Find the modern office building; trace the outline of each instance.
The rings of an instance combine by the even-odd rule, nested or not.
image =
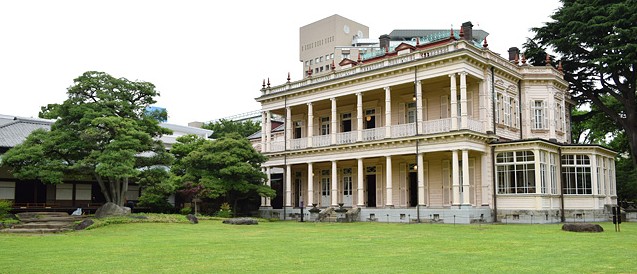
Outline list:
[[[253,135],[253,142],[268,158],[263,170],[271,176],[275,168],[282,171],[280,182],[274,187],[279,193],[278,200],[262,199],[262,214],[276,214],[288,218],[300,214],[302,205],[309,207],[314,203],[324,214],[343,206],[351,218],[361,221],[473,223],[478,221],[545,223],[576,219],[607,220],[608,207],[616,203],[614,151],[600,146],[572,144],[570,136],[570,110],[573,105],[560,65],[548,63],[544,66],[530,66],[516,48],[510,48],[508,60],[489,49],[485,31],[474,31],[469,21],[459,29],[432,31],[423,30],[394,36],[395,46],[381,46],[382,52],[337,60],[330,55],[330,69],[308,74],[301,80],[263,87],[257,100],[261,105],[264,133]],[[301,33],[312,32],[321,37],[330,37],[329,32],[346,32],[345,26],[356,33],[361,25],[350,23],[338,28],[344,18],[336,15],[301,28]],[[302,35],[300,47],[304,70],[308,71],[308,61],[327,54],[308,45],[306,37]],[[273,129],[272,115],[284,116],[284,125]],[[327,49],[338,45],[322,44]],[[368,30],[360,27],[365,37]]]

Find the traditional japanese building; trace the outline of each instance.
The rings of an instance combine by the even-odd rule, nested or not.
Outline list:
[[[485,31],[474,31],[469,21],[459,29],[422,32],[429,34],[388,44],[389,35],[381,37],[376,49],[352,58],[337,57],[329,72],[313,75],[314,69],[306,71],[304,79],[273,85],[264,82],[257,101],[262,105],[263,132],[253,136],[254,146],[268,157],[263,170],[273,179],[269,182],[278,192],[277,201],[263,198],[261,212],[268,216],[294,217],[314,204],[326,214],[342,206],[356,220],[363,221],[468,223],[480,221],[543,223],[575,219],[608,220],[608,206],[616,204],[614,151],[600,146],[572,144],[570,136],[570,110],[573,105],[560,65],[547,62],[545,66],[530,66],[516,48],[510,48],[508,60],[489,49]],[[284,125],[273,128],[272,115],[284,116]]]
[[[83,208],[87,212],[92,212],[104,203],[105,199],[97,182],[92,178],[88,177],[83,179],[77,178],[64,180],[63,184],[52,185],[43,183],[38,180],[20,180],[14,177],[8,167],[0,167],[0,199],[13,201],[14,211],[44,211],[48,210],[55,211],[72,211],[79,207]],[[45,119],[20,117],[5,115],[0,115],[0,159],[5,152],[24,141],[32,132],[38,129],[49,130],[54,121]],[[212,134],[211,130],[165,123],[160,123],[162,127],[172,130],[172,134],[160,136],[160,139],[169,150],[176,141],[176,138],[187,134],[192,134],[207,138]],[[142,193],[142,187],[132,182],[128,187],[126,199],[132,203],[136,203]],[[170,196],[168,201],[174,205],[175,196]]]

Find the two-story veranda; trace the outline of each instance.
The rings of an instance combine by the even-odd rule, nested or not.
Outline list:
[[[277,207],[284,208],[286,214],[298,213],[301,205],[317,204],[320,208],[344,206],[361,208],[360,220],[399,221],[418,220],[467,223],[482,219],[486,222],[504,218],[525,221],[528,216],[538,216],[536,222],[550,222],[570,217],[565,211],[597,212],[600,219],[605,204],[612,204],[614,197],[613,152],[597,146],[567,146],[569,132],[567,83],[563,80],[561,72],[550,66],[534,67],[507,60],[488,50],[486,43],[482,46],[453,37],[425,45],[402,44],[392,51],[370,60],[341,62],[342,67],[331,74],[272,87],[264,85],[261,96],[256,100],[262,103],[264,132],[256,146],[269,157],[263,169],[270,176],[274,169],[283,170],[282,203],[274,208],[269,198],[262,200],[262,211],[280,211]],[[283,130],[272,130],[271,117],[274,113],[286,117]],[[559,165],[565,161],[573,164],[565,169]],[[566,180],[569,185],[563,188],[561,182]]]

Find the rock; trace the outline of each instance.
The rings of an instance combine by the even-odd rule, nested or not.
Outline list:
[[[189,223],[196,224],[198,223],[198,219],[195,215],[191,214],[189,214],[185,217],[191,222]]]
[[[562,226],[562,230],[566,231],[577,232],[603,232],[603,228],[598,224],[580,223],[567,223]]]
[[[93,224],[94,224],[94,221],[91,219],[84,219],[83,221],[75,226],[75,230],[83,230],[87,228]]]
[[[256,219],[252,218],[230,218],[232,219],[227,219],[222,222],[225,224],[244,225],[257,225],[258,223],[258,221]]]
[[[127,208],[119,206],[111,202],[109,202],[98,208],[95,214],[95,218],[102,218],[110,216],[122,216],[130,214],[130,208]]]

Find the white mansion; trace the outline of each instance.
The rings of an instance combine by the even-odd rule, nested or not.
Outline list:
[[[508,60],[489,50],[486,38],[474,39],[472,25],[468,22],[460,29],[398,42],[393,39],[359,50],[356,58],[333,57],[329,72],[313,76],[311,67],[303,79],[274,86],[264,85],[257,100],[262,106],[263,132],[253,139],[254,146],[269,158],[263,166],[278,194],[277,201],[262,198],[262,213],[289,217],[299,213],[304,203],[306,213],[313,203],[324,212],[341,204],[360,221],[472,223],[477,221],[543,223],[575,219],[608,220],[607,205],[616,204],[614,151],[595,145],[573,145],[570,139],[570,110],[573,105],[560,67],[529,65],[514,47]],[[284,116],[283,124],[272,122],[272,115]]]

